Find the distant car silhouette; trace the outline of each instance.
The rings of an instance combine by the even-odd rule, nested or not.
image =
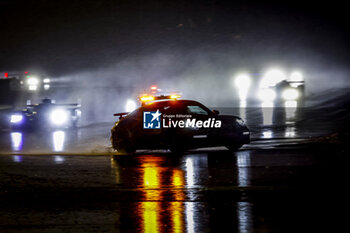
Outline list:
[[[81,115],[79,107],[80,108],[78,104],[54,104],[51,99],[43,99],[42,103],[33,105],[27,105],[26,108],[21,111],[15,112],[11,114],[10,119],[11,129],[31,129],[54,128],[61,128],[76,127]]]

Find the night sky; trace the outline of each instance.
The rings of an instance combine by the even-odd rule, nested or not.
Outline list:
[[[102,68],[131,57],[147,57],[158,51],[165,51],[169,54],[175,54],[179,57],[185,57],[192,53],[222,53],[235,54],[243,59],[233,61],[239,66],[259,66],[264,61],[280,61],[296,65],[304,64],[303,58],[334,67],[347,67],[349,63],[349,40],[347,7],[340,2],[335,1],[311,3],[292,1],[248,1],[194,0],[166,1],[158,0],[118,1],[36,0],[0,0],[0,25],[1,29],[0,48],[0,71],[39,70],[43,72],[58,76],[85,70]]]

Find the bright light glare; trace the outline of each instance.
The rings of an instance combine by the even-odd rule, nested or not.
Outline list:
[[[297,106],[297,101],[286,101],[285,103],[285,107],[288,108],[296,108]]]
[[[37,78],[31,77],[33,78],[29,78],[27,81],[28,85],[38,85],[39,81]]]
[[[295,82],[302,82],[303,80],[303,75],[299,72],[294,72],[290,75],[290,79],[288,80]]]
[[[18,132],[12,132],[11,134],[12,148],[14,151],[18,151],[22,149],[22,145],[23,141],[22,137],[22,133]]]
[[[134,100],[128,99],[130,100],[127,100],[125,108],[126,112],[130,112],[134,111],[137,107],[136,102]]]
[[[57,125],[61,125],[67,122],[68,118],[68,114],[65,110],[61,109],[55,109],[57,110],[53,110],[50,115],[50,119],[53,124]]]
[[[287,127],[285,133],[285,137],[287,137],[291,138],[295,137],[295,127]]]
[[[22,161],[22,156],[20,155],[14,155],[13,157],[13,161],[19,163],[23,162]]]
[[[65,160],[66,159],[62,156],[54,156],[54,162],[57,164],[62,164]],[[63,142],[62,144],[62,150],[63,148]]]
[[[262,101],[267,102],[272,101],[276,98],[276,94],[274,90],[270,89],[262,89],[258,92],[258,96]]]
[[[296,100],[299,96],[299,92],[295,89],[291,89],[291,88],[289,89],[285,89],[287,90],[283,91],[282,96],[285,100]]]
[[[245,100],[247,97],[248,90],[251,84],[251,79],[248,75],[244,74],[239,74],[235,79],[235,84],[238,89],[239,96],[240,100]]]
[[[268,130],[268,131],[263,132],[263,138],[272,138],[273,134],[272,131]]]
[[[50,89],[50,85],[49,84],[45,84],[44,86],[44,90],[49,90]]]
[[[65,138],[65,133],[62,131],[55,131],[53,134],[53,141],[54,147],[54,151],[58,152],[63,150]]]
[[[244,74],[242,74],[238,75],[235,79],[235,85],[239,88],[249,88],[249,87],[251,84],[251,79],[248,75]]]
[[[31,91],[36,91],[38,87],[37,85],[29,85],[28,89]]]
[[[269,70],[264,76],[260,83],[260,88],[266,88],[275,86],[278,83],[284,80],[286,80],[286,76],[285,75],[282,71],[275,69],[271,70]]]
[[[240,101],[240,104],[239,115],[242,119],[246,119],[246,109],[247,105],[246,101],[242,100],[244,101]]]
[[[43,79],[43,83],[50,83],[52,81],[48,78],[44,78],[46,79]]]
[[[18,114],[19,115],[11,115],[11,117],[10,122],[13,123],[19,123],[23,120],[23,116]]]

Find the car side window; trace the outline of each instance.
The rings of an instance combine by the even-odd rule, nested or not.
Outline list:
[[[167,114],[171,115],[176,114],[185,114],[186,112],[186,110],[183,105],[171,105],[164,107],[164,113]]]
[[[187,108],[187,110],[189,114],[204,115],[209,115],[209,114],[206,110],[201,107],[197,105],[193,105],[193,106],[188,105]]]

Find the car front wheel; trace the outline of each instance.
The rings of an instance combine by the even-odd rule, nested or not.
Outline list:
[[[118,152],[122,153],[131,154],[135,153],[136,149],[136,146],[131,143],[132,142],[131,138],[129,138],[117,137],[115,132],[113,132],[112,135],[111,140],[113,148],[117,150]]]

